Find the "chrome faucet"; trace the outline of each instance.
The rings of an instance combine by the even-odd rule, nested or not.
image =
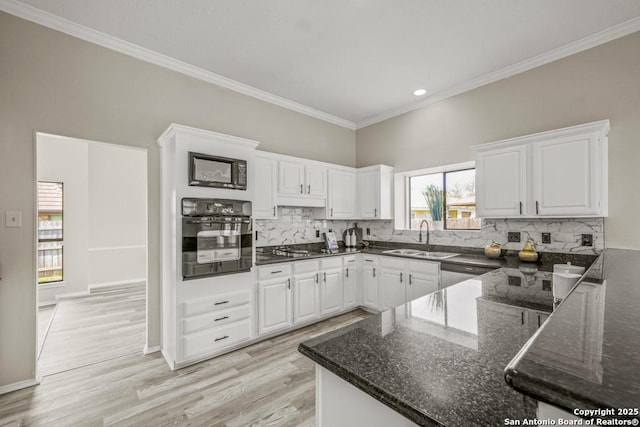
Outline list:
[[[426,241],[425,243],[428,247],[429,244],[429,240],[430,232],[429,222],[426,219],[422,219],[421,223],[420,221],[419,238],[419,242],[422,242],[422,227],[426,222],[427,226]]]

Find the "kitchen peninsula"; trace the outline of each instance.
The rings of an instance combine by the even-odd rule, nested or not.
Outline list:
[[[574,408],[633,406],[632,400],[640,394],[638,376],[640,361],[636,340],[639,322],[634,306],[640,297],[639,276],[640,252],[607,250],[588,271],[583,282],[608,283],[601,292],[607,303],[599,310],[585,310],[585,318],[571,318],[573,301],[581,296],[576,287],[549,319],[545,321],[555,307],[551,284],[551,265],[543,263],[517,287],[513,281],[513,269],[505,267],[410,302],[301,344],[298,350],[316,362],[317,394],[316,420],[319,426],[364,424],[373,425],[505,425],[505,420],[536,419],[539,400],[551,403],[568,411]],[[550,334],[554,334],[556,354],[563,348],[562,338],[577,334],[602,316],[605,320],[600,338],[603,343],[601,384],[585,387],[589,380],[577,377],[553,359],[536,350],[538,343],[548,342]],[[517,358],[508,371],[510,382],[525,396],[505,383],[505,369],[517,353]],[[555,335],[555,325],[564,321],[565,335]],[[519,351],[534,333],[531,343]]]

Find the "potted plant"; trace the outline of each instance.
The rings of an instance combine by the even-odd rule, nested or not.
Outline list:
[[[443,193],[442,189],[432,184],[431,184],[424,188],[422,193],[427,203],[430,213],[432,219],[433,229],[438,230],[443,230]]]

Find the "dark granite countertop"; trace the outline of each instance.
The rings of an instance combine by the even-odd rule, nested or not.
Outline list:
[[[638,409],[640,404],[640,311],[637,306],[640,301],[640,251],[608,249],[588,271],[583,281],[577,285],[533,340],[529,342],[507,367],[505,376],[510,385],[520,391],[537,399],[563,408],[572,413],[574,409],[633,408]]]
[[[502,268],[471,279],[300,344],[299,351],[340,377],[420,425],[504,425],[504,418],[518,419],[535,418],[537,402],[513,390],[504,380],[504,368],[538,327],[532,316],[542,311],[551,312],[553,308],[552,290],[545,281],[550,280],[552,273],[540,271],[524,276],[519,269]],[[520,277],[519,286],[509,277]]]

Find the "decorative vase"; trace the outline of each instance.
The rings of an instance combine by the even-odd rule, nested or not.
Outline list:
[[[492,241],[489,245],[485,246],[484,250],[484,254],[489,258],[498,258],[501,256],[502,252],[501,246],[498,242]]]
[[[444,222],[441,220],[433,220],[432,222],[432,226],[433,230],[443,230],[443,226]]]
[[[529,237],[525,243],[523,248],[518,255],[520,260],[527,262],[536,262],[538,258],[538,254],[535,250],[536,244],[533,239]]]

